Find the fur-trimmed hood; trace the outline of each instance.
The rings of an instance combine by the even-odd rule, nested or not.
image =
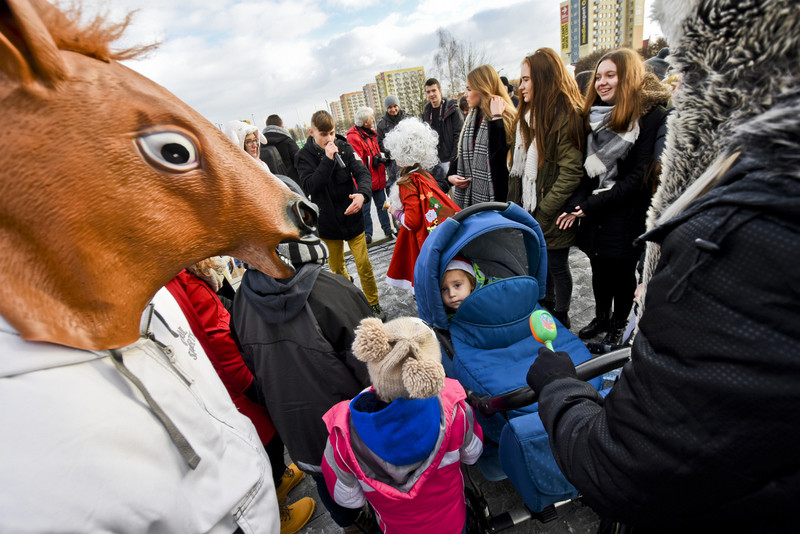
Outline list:
[[[750,157],[760,157],[774,173],[800,178],[800,141],[798,137],[800,110],[800,5],[794,0],[761,0],[757,2],[736,2],[732,0],[657,0],[653,7],[653,13],[670,39],[672,54],[669,59],[674,69],[683,75],[682,85],[673,96],[675,108],[669,119],[666,145],[662,158],[661,184],[654,196],[648,217],[648,229],[656,227],[665,210],[699,179],[710,187],[729,167],[731,155],[739,152]],[[652,243],[648,243],[644,282],[648,281],[660,257],[660,250]],[[695,187],[702,192],[709,188]]]

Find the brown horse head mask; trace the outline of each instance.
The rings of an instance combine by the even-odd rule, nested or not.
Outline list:
[[[74,18],[39,0],[1,0],[0,5],[0,215],[0,313],[26,340],[47,341],[94,351],[127,345],[137,340],[141,312],[157,290],[186,266],[206,257],[228,253],[277,278],[291,274],[275,254],[276,245],[283,239],[305,239],[314,231],[315,210],[277,180],[267,175],[257,162],[230,141],[213,125],[163,88],[115,61],[125,55],[109,53],[109,45],[125,24],[103,30],[96,23],[83,32]]]

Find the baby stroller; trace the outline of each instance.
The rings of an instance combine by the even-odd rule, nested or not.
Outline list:
[[[419,316],[436,330],[443,348],[442,362],[448,376],[456,379],[465,387],[476,406],[476,414],[484,432],[484,453],[479,462],[480,470],[488,480],[498,480],[508,477],[533,515],[546,522],[554,512],[552,504],[577,497],[577,492],[562,475],[551,452],[547,435],[537,413],[538,406],[526,383],[526,373],[542,345],[533,338],[529,324],[530,313],[542,308],[538,301],[545,296],[546,270],[546,245],[539,225],[525,210],[513,203],[484,203],[469,207],[441,223],[424,243],[415,267],[415,289]],[[447,265],[458,254],[473,262],[490,282],[476,288],[461,304],[455,314],[448,318],[440,295],[440,282]],[[568,352],[576,365],[591,359],[591,355],[581,341],[554,318],[558,329],[554,349]],[[599,390],[603,382],[601,376],[588,381]],[[622,359],[612,365],[621,367]]]

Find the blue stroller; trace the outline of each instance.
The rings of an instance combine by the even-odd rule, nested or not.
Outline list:
[[[415,289],[419,316],[437,330],[443,349],[442,363],[448,376],[459,380],[473,400],[497,396],[534,398],[526,384],[525,376],[541,345],[531,334],[529,320],[531,313],[541,308],[539,302],[545,295],[547,253],[544,238],[538,224],[525,210],[513,203],[483,203],[468,208],[441,223],[424,243],[415,267]],[[553,510],[552,504],[577,497],[577,491],[564,477],[557,465],[550,449],[548,438],[537,412],[538,405],[512,402],[516,406],[502,414],[478,408],[476,414],[484,432],[484,452],[478,466],[488,480],[499,480],[508,477],[530,510],[541,519]],[[448,318],[440,295],[440,282],[447,265],[458,254],[473,262],[490,282],[476,288],[461,304],[455,313]],[[591,354],[577,337],[556,320],[557,332],[554,349],[568,352],[576,365],[591,359]],[[601,388],[603,379],[598,377],[588,381],[597,388]],[[502,411],[511,406],[501,398]]]

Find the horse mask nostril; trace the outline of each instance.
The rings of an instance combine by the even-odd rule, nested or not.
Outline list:
[[[298,227],[305,233],[312,233],[316,231],[317,227],[318,214],[315,206],[304,200],[297,200],[292,207],[292,211],[295,217]]]

